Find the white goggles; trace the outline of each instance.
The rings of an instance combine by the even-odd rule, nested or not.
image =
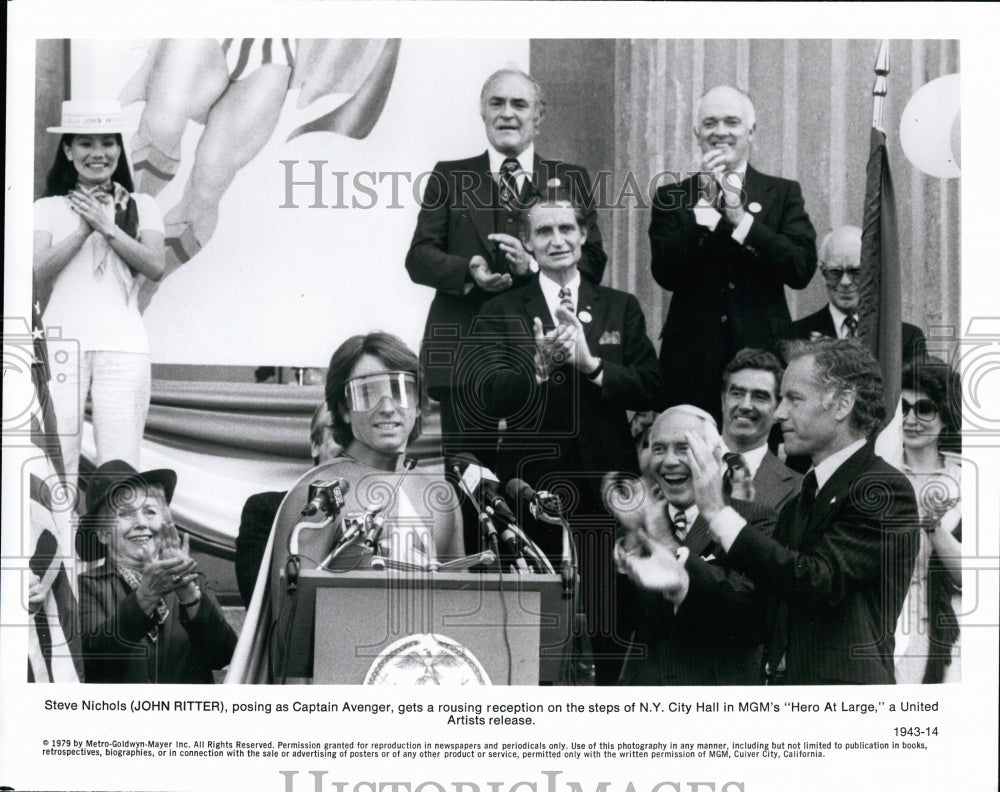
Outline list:
[[[416,375],[408,372],[387,372],[353,378],[345,384],[345,395],[348,407],[352,410],[360,412],[367,412],[378,406],[382,399],[389,397],[399,409],[417,408],[417,398]]]

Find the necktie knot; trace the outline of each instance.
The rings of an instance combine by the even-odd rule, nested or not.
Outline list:
[[[844,320],[843,325],[845,332],[845,338],[855,338],[858,325],[858,318],[852,315],[848,315]]]
[[[512,211],[516,208],[520,198],[517,182],[517,175],[521,172],[520,164],[517,159],[509,157],[503,161],[500,170],[500,202],[503,207]]]
[[[567,287],[560,287],[558,294],[560,301],[571,300],[572,296],[571,289]]]
[[[755,495],[752,478],[744,456],[738,453],[728,452],[723,454],[723,459],[727,466],[724,476],[723,487],[724,494],[742,500],[753,500]]]

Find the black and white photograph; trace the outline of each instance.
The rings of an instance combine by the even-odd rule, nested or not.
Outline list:
[[[0,789],[197,789],[220,784],[282,792],[433,786],[435,790],[770,790],[798,788],[807,771],[819,789],[889,784],[928,789],[967,775],[970,789],[996,788],[998,569],[994,352],[1000,324],[992,297],[988,164],[997,85],[986,30],[1000,19],[989,9],[846,4],[766,5],[773,18],[809,11],[769,27],[750,4],[558,3],[181,3],[188,25],[151,3],[147,20],[117,3],[10,5],[5,261]]]

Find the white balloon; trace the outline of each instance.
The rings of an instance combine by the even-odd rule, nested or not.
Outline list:
[[[913,94],[903,112],[900,124],[900,142],[906,156],[913,165],[924,173],[941,178],[954,178],[960,176],[958,143],[960,138],[957,133],[960,108],[960,75],[956,73],[940,77],[924,85]]]

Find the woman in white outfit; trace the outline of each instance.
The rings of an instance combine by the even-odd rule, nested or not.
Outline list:
[[[914,486],[921,518],[920,546],[910,586],[896,631],[896,680],[898,684],[956,682],[960,680],[959,625],[962,575],[961,552],[961,444],[961,388],[958,376],[944,363],[934,358],[926,358],[904,368],[902,379],[903,431],[904,454],[902,468]]]
[[[36,292],[43,305],[43,320],[48,338],[61,336],[59,355],[79,345],[79,359],[54,360],[49,388],[61,442],[67,482],[76,485],[85,405],[90,395],[98,465],[118,457],[139,468],[139,449],[149,404],[151,373],[147,333],[137,306],[137,293],[144,279],[159,280],[164,270],[163,220],[152,196],[133,193],[133,183],[124,153],[121,110],[117,101],[64,101],[61,125],[47,130],[61,135],[53,165],[48,175],[45,196],[35,203],[33,259]]]

